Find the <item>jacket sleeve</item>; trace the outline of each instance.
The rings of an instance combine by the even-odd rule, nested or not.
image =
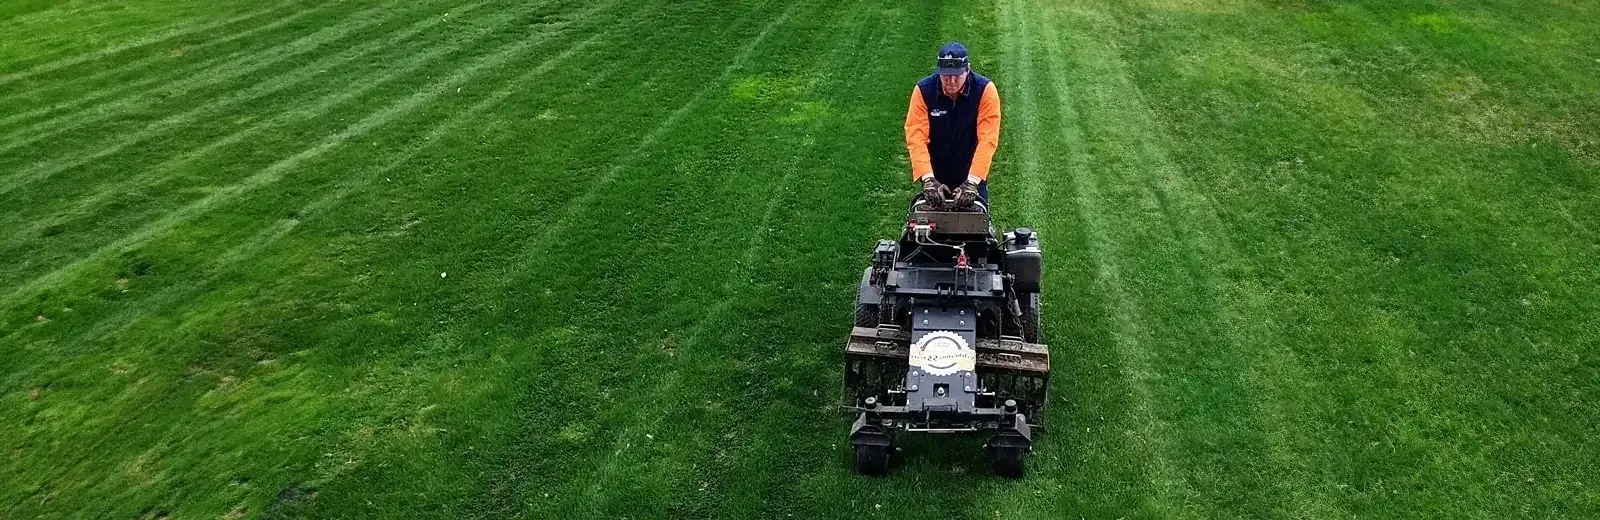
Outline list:
[[[932,173],[931,158],[928,150],[929,136],[929,123],[927,109],[925,102],[919,88],[914,86],[911,92],[911,98],[904,125],[906,145],[908,149],[912,173],[912,181],[917,183],[923,175]]]
[[[992,162],[993,156],[998,147],[1001,124],[1001,102],[996,85],[991,82],[986,87],[980,98],[977,126],[977,146],[970,167],[969,174],[983,180],[987,179]]]

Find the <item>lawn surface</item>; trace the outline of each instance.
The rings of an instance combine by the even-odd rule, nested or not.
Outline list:
[[[0,490],[0,518],[707,518],[1234,518],[1600,517],[1600,4],[1580,1],[1267,0],[709,1],[10,1],[0,4]],[[1005,98],[1004,132],[992,186],[1000,224],[1039,227],[1047,253],[1045,333],[1055,352],[1052,408],[1026,480],[990,478],[974,438],[911,439],[889,478],[854,477],[836,397],[854,285],[876,239],[894,236],[910,187],[900,127],[908,92],[946,39],[962,39]]]

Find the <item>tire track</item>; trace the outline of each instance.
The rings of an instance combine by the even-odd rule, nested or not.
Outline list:
[[[159,43],[170,39],[206,31],[249,20],[269,13],[287,6],[289,4],[281,4],[249,12],[232,18],[165,32],[158,35],[137,39],[119,44],[100,50],[63,58],[35,66],[23,71],[0,75],[0,86],[87,62],[93,61],[127,51]]]
[[[551,72],[595,41],[604,39],[607,34],[601,34],[543,62],[510,81],[481,100],[431,129],[419,139],[412,140],[410,148],[382,164],[357,175],[353,183],[342,185],[295,211],[294,218],[281,219],[242,243],[217,256],[208,266],[210,274],[194,283],[169,287],[101,322],[74,340],[80,342],[106,338],[121,331],[149,312],[188,300],[202,293],[211,285],[228,273],[232,266],[250,260],[303,223],[318,217],[322,212],[339,205],[347,197],[368,188],[376,179],[388,176],[451,133],[473,121],[483,112],[500,104],[534,80]],[[616,68],[610,67],[598,71],[579,82],[587,85],[605,81],[608,76],[616,72]]]
[[[531,79],[550,72],[557,66],[602,39],[609,31],[590,37],[541,62],[529,71],[466,110],[431,129],[420,141],[412,140],[415,146],[364,176],[364,182],[334,191],[304,207],[310,214],[323,211],[376,178],[399,167],[433,144],[450,131],[470,121],[484,110],[500,103]],[[378,126],[468,80],[479,72],[497,66],[543,39],[527,39],[505,47],[425,90],[384,111],[372,115],[324,141],[321,145],[281,161],[257,174],[258,183],[247,187],[235,185],[227,198],[234,198],[273,179],[259,178],[264,175],[280,175],[287,169],[307,157],[309,152],[337,144],[334,139]],[[267,245],[279,239],[309,217],[304,215],[291,222],[279,222],[260,232],[246,243],[231,249],[219,259],[222,266],[242,261],[265,249]],[[177,225],[203,214],[204,210],[226,200],[213,196],[190,205],[184,215],[172,215],[141,230],[138,236],[125,237],[126,247],[135,247]],[[110,250],[103,248],[93,255],[65,268],[81,269],[92,259],[104,258]],[[139,313],[119,315],[124,321],[115,325],[119,328],[133,321]],[[186,290],[175,290],[167,297],[176,300],[195,292]],[[588,14],[615,4],[615,0],[589,9]],[[218,278],[222,273],[218,270],[211,278]],[[95,327],[103,331],[107,327]]]
[[[537,263],[539,257],[549,249],[551,240],[566,233],[562,230],[570,227],[577,213],[589,206],[600,190],[612,182],[649,148],[655,145],[683,119],[704,101],[711,91],[727,82],[738,69],[742,68],[757,47],[780,23],[785,21],[799,3],[792,5],[746,44],[719,76],[711,80],[641,139],[632,149],[620,158],[575,201],[567,205],[563,214],[554,224],[536,238],[533,243],[515,263],[524,267],[528,264]]]
[[[157,75],[129,83],[121,83],[112,88],[75,96],[63,103],[58,103],[0,118],[0,127],[8,126],[16,122],[37,116],[93,103],[98,100],[115,96],[164,81],[174,82],[179,80]],[[328,3],[310,9],[300,10],[275,21],[217,39],[186,47],[186,51],[198,50],[227,43],[278,29],[323,9],[338,4]],[[151,56],[115,69],[105,70],[86,77],[73,78],[73,83],[96,83],[106,78],[164,63],[169,63],[173,59],[163,56]],[[245,49],[204,61],[193,68],[207,68],[222,61],[249,53],[252,49]],[[53,124],[60,117],[31,124],[34,128]]]
[[[735,73],[746,65],[755,51],[777,28],[788,20],[800,4],[791,2],[787,8],[744,44],[716,78],[703,82],[704,86],[647,133],[627,152],[611,165],[601,177],[590,183],[582,195],[565,205],[560,216],[530,243],[522,254],[507,264],[517,267],[512,271],[526,271],[529,264],[536,264],[551,246],[552,239],[569,235],[569,229],[580,212],[589,207],[602,189],[612,183],[647,150],[658,142],[701,104],[712,91],[725,86]],[[622,435],[615,447],[625,444],[625,439],[638,436]],[[662,385],[667,388],[677,386],[675,381],[662,381]],[[498,487],[488,493],[492,495],[508,492]],[[511,283],[512,277],[503,275],[495,278]],[[503,292],[508,287],[500,286],[496,289]],[[489,497],[482,501],[494,502]]]
[[[71,5],[71,2],[64,2],[43,10],[29,12],[10,17],[0,22],[0,26],[25,26],[31,24],[36,18],[65,18],[102,7],[107,4],[89,5]]]
[[[1078,48],[1101,54],[1105,69],[1101,77],[1108,90],[1120,93],[1121,99],[1098,107],[1112,113],[1134,134],[1126,137],[1133,143],[1135,170],[1146,173],[1139,179],[1154,199],[1172,239],[1179,242],[1187,277],[1191,279],[1201,308],[1209,310],[1204,333],[1219,340],[1226,353],[1238,357],[1246,373],[1246,388],[1254,391],[1246,399],[1266,437],[1266,459],[1273,467],[1273,486],[1283,502],[1273,513],[1295,516],[1350,517],[1350,513],[1313,491],[1330,487],[1308,481],[1308,462],[1296,450],[1294,409],[1279,396],[1284,394],[1284,381],[1303,381],[1307,374],[1291,349],[1285,348],[1271,324],[1287,321],[1273,318],[1275,306],[1266,290],[1253,280],[1253,267],[1229,240],[1230,232],[1219,216],[1217,204],[1187,178],[1162,144],[1170,140],[1118,50],[1113,46],[1080,38],[1061,48]],[[1047,24],[1047,33],[1054,33],[1059,24]],[[1100,20],[1106,28],[1117,23],[1112,20]]]
[[[225,63],[237,64],[246,63],[260,55],[247,49],[220,56],[210,58],[193,63],[188,69],[199,72],[192,74],[180,74],[178,79],[170,79],[163,77],[149,77],[118,87],[113,87],[90,93],[86,96],[80,96],[86,99],[97,99],[106,93],[148,86],[164,82],[163,87],[181,82],[185,77],[203,74],[213,74],[226,68]],[[43,131],[63,121],[68,123],[95,115],[104,109],[98,106],[88,106],[77,111],[64,113],[45,119],[23,124],[23,130],[12,130],[6,135],[11,136],[24,135],[33,130]],[[57,109],[60,105],[51,105],[37,108],[28,112],[20,112],[3,120],[6,126]],[[162,92],[162,87],[145,90],[141,95],[152,96]],[[28,103],[26,99],[14,101],[19,105]]]
[[[362,181],[333,191],[302,207],[308,213],[294,219],[283,219],[257,233],[249,240],[228,250],[214,264],[219,267],[207,278],[189,289],[171,289],[166,298],[176,301],[196,293],[207,284],[225,274],[227,265],[242,262],[261,252],[315,214],[335,206],[345,197],[368,185],[373,180],[400,167],[430,147],[451,131],[468,123],[485,110],[497,105],[526,85],[604,39],[612,31],[606,30],[576,43],[540,63],[468,108],[429,130],[421,140],[412,140],[411,148],[360,177]],[[429,89],[414,95],[403,102],[353,125],[346,131],[331,137],[338,137],[358,127],[372,127],[394,119],[389,115],[397,115],[416,107],[466,81],[477,73],[499,65],[537,43],[534,38],[512,44],[456,73]],[[118,328],[124,327],[150,308],[140,304],[141,309],[119,315],[121,322],[112,324]],[[191,212],[186,218],[162,225],[159,231],[146,227],[151,237],[201,214]],[[139,418],[146,409],[160,404],[152,400],[126,415]],[[614,0],[593,6],[580,17],[608,8],[618,3]],[[83,448],[84,453],[97,452],[97,445],[92,444]],[[234,198],[248,190],[233,191]],[[609,71],[602,71],[593,77],[602,77]],[[284,161],[304,156],[305,151]],[[108,327],[97,327],[93,330],[105,331]],[[203,199],[190,207],[197,206],[207,201]],[[322,475],[323,481],[335,475]]]
[[[417,145],[383,165],[362,176],[357,183],[340,187],[333,192],[307,206],[298,221],[302,222],[329,208],[335,207],[347,197],[368,188],[375,180],[395,171],[454,131],[466,126],[486,110],[502,103],[509,97],[520,92],[522,87],[536,81],[585,48],[603,41],[609,35],[609,31],[590,37],[571,49],[512,80],[489,96],[430,130],[421,140],[412,141]],[[584,83],[591,84],[605,81],[608,76],[617,72],[613,67],[600,70],[586,79]],[[315,481],[326,482],[340,475],[349,466],[339,466],[335,471],[318,475]]]
[[[637,410],[622,429],[590,485],[584,489],[583,496],[593,505],[618,477],[624,463],[621,456],[630,445],[643,443],[646,432],[653,430],[670,414],[661,413],[661,403],[668,396],[676,394],[683,381],[683,372],[677,369],[679,363],[664,375],[656,384],[640,393],[643,403],[632,407]],[[695,106],[716,86],[721,86],[732,78],[733,74],[743,67],[755,50],[773,31],[789,19],[799,4],[792,4],[759,33],[724,70],[722,75],[709,83],[687,104],[674,113],[628,156],[633,157],[649,146]],[[697,322],[690,334],[680,345],[679,352],[687,359],[693,351],[689,347],[700,343],[709,321],[732,306],[733,298],[721,298]],[[765,234],[758,232],[752,236],[750,243],[730,277],[722,286],[725,295],[760,254]],[[790,168],[776,185],[764,208],[761,229],[765,230],[778,209],[785,180],[792,178],[797,168]],[[625,162],[621,163],[608,172],[607,179],[627,168]],[[808,86],[815,86],[821,77],[814,77]],[[585,197],[598,191],[592,188]]]
[[[0,302],[10,302],[70,277],[115,253],[140,247],[174,228],[254,190],[273,184],[302,164],[340,146],[348,140],[362,136],[397,119],[432,101],[452,88],[457,87],[489,69],[500,66],[542,42],[544,38],[530,38],[515,42],[477,60],[391,106],[371,114],[340,131],[325,137],[317,144],[276,162],[235,184],[215,190],[203,198],[176,210],[111,243],[90,252],[68,264],[26,282],[3,298]],[[595,35],[562,54],[566,56],[598,40]],[[591,9],[589,14],[611,5],[614,1]]]
[[[320,75],[327,69],[344,64],[403,40],[392,37],[381,42],[369,41],[329,57],[301,66],[290,72],[276,76],[269,82],[259,83],[249,88],[151,123],[139,131],[125,135],[114,143],[83,156],[46,165],[40,163],[0,180],[0,198],[18,188],[112,155],[132,146],[139,144],[234,105],[268,96]],[[307,43],[303,49],[240,69],[219,68],[230,72],[216,81],[234,77],[241,77],[297,55],[307,53],[340,40],[352,32],[387,21],[395,13],[391,10],[386,17],[363,21],[355,27],[343,26],[318,32],[324,36]],[[406,37],[413,36],[423,29],[403,31]],[[440,22],[440,18],[431,17],[418,23]],[[362,13],[377,12],[375,8]],[[35,140],[48,136],[44,134]]]
[[[1049,223],[1041,204],[1046,183],[1043,178],[1038,144],[1039,111],[1044,110],[1037,100],[1035,73],[1029,41],[1035,37],[1030,21],[1042,27],[1042,39],[1047,42],[1045,82],[1055,86],[1054,106],[1060,113],[1059,137],[1069,151],[1065,167],[1077,192],[1073,201],[1095,270],[1095,284],[1108,301],[1115,351],[1126,365],[1127,384],[1133,395],[1131,406],[1138,416],[1133,420],[1138,434],[1126,440],[1141,449],[1149,481],[1161,494],[1155,498],[1167,514],[1177,514],[1179,505],[1197,498],[1170,457],[1173,447],[1171,426],[1159,417],[1152,385],[1161,377],[1147,346],[1149,333],[1144,327],[1144,311],[1128,289],[1117,260],[1121,255],[1110,235],[1111,224],[1105,221],[1101,200],[1107,200],[1087,156],[1081,117],[1077,112],[1064,52],[1069,48],[1057,29],[1059,21],[1038,16],[1054,14],[1054,6],[1026,5],[1026,0],[1012,0],[1006,9],[1011,26],[1005,31],[1021,35],[1016,54],[1022,61],[1011,65],[1019,72],[1018,93],[1024,107],[1018,119],[1028,123],[1020,126],[1022,132],[1021,178],[1025,211],[1033,221]],[[1018,16],[1023,12],[1034,16]]]
[[[223,62],[207,70],[184,78],[183,83],[164,92],[154,91],[146,95],[158,95],[162,98],[173,99],[203,87],[216,85],[248,75],[339,41],[356,32],[387,21],[397,11],[389,11],[379,18],[360,19],[383,10],[372,8],[351,15],[356,21],[325,28],[263,53],[246,55],[237,60]],[[26,127],[0,138],[0,155],[87,125],[110,119],[146,105],[145,96],[132,96],[119,102],[111,103]],[[0,182],[0,195],[14,187],[9,185],[17,173]],[[219,102],[215,101],[195,107],[184,115],[192,114]],[[148,130],[180,116],[171,116],[146,126]],[[253,91],[271,83],[257,85],[248,91]],[[48,171],[36,162],[33,167]],[[303,73],[308,69],[303,65],[298,70]],[[241,94],[234,91],[235,98]]]
[[[364,95],[381,86],[413,72],[449,53],[480,42],[505,27],[515,17],[508,13],[495,13],[497,20],[477,38],[456,45],[431,47],[423,53],[409,55],[394,68],[382,69],[377,76],[354,82],[355,88],[330,93],[308,105],[300,106],[247,126],[199,147],[180,154],[137,174],[100,188],[85,198],[78,200],[70,210],[52,212],[49,218],[39,220],[16,235],[16,242],[37,236],[44,230],[72,219],[106,203],[114,197],[132,192],[137,187],[159,184],[165,175],[223,148],[237,144],[266,130],[294,122],[307,120]],[[388,49],[444,22],[442,17],[429,17],[391,36],[385,42],[368,44],[353,59],[366,51]],[[464,7],[454,13],[458,15],[480,8],[485,2],[478,2]],[[292,85],[279,85],[275,91]],[[344,60],[331,66],[350,61]],[[313,65],[312,70],[322,69]]]
[[[1072,25],[1059,19],[1041,23],[1043,34],[1057,51],[1049,53],[1050,73],[1063,119],[1062,139],[1069,143],[1084,143],[1080,106],[1103,114],[1096,118],[1124,123],[1119,129],[1107,129],[1114,137],[1131,143],[1132,171],[1141,173],[1129,182],[1142,185],[1146,197],[1153,200],[1157,218],[1183,257],[1177,275],[1192,280],[1193,287],[1170,290],[1194,292],[1197,310],[1208,315],[1201,332],[1224,349],[1218,356],[1235,356],[1249,373],[1251,395],[1244,398],[1266,434],[1267,461],[1276,467],[1277,489],[1290,504],[1284,504],[1275,512],[1319,516],[1350,516],[1347,512],[1305,492],[1318,488],[1305,481],[1304,459],[1293,452],[1291,409],[1276,396],[1282,394],[1279,378],[1304,376],[1291,352],[1285,350],[1267,323],[1274,322],[1268,294],[1246,275],[1228,276],[1223,271],[1245,273],[1251,268],[1228,239],[1228,227],[1220,220],[1216,204],[1185,176],[1163,146],[1168,140],[1119,50],[1109,42],[1079,35],[1063,38],[1060,28]],[[1087,229],[1099,275],[1097,284],[1112,297],[1117,326],[1117,350],[1129,366],[1130,381],[1139,399],[1143,438],[1151,441],[1152,454],[1172,453],[1173,426],[1159,419],[1151,387],[1160,377],[1150,349],[1138,343],[1152,341],[1148,331],[1136,332],[1146,312],[1125,287],[1116,264],[1129,253],[1119,252],[1103,216],[1111,214],[1096,201],[1103,199],[1100,185],[1082,153],[1076,153],[1069,168],[1079,189],[1079,214]],[[1205,501],[1164,456],[1153,460],[1153,482],[1165,493],[1169,511],[1178,515]],[[1085,96],[1073,96],[1065,49],[1074,49],[1091,63],[1085,67],[1097,81],[1084,87]],[[1095,26],[1112,27],[1117,21],[1093,14]],[[1252,362],[1250,352],[1264,352],[1263,357]],[[1043,12],[1061,15],[1047,7]]]
[[[672,368],[699,366],[693,359],[697,354],[704,355],[696,349],[707,329],[739,303],[740,286],[750,279],[758,262],[774,254],[769,248],[774,226],[782,210],[796,210],[783,204],[788,188],[795,185],[799,173],[805,170],[804,159],[815,157],[816,140],[807,138],[792,154],[793,161],[774,185],[757,224],[742,247],[744,253],[728,268],[728,276],[719,287],[721,298],[697,319],[688,336],[679,346],[679,360]],[[886,18],[882,4],[861,2],[856,4],[872,12],[839,17],[836,26],[846,20],[859,20],[859,25],[846,36],[828,39],[839,43],[812,69],[821,69],[829,72],[811,76],[801,92],[817,92],[820,86],[837,80],[835,73],[856,69],[830,66],[844,61],[841,55],[855,55],[854,66],[877,63],[888,54],[891,48],[888,41],[897,34],[897,30],[885,28]],[[742,448],[736,446],[728,451],[758,453],[781,442],[781,433],[768,429],[769,435],[753,434],[750,445]],[[819,117],[812,120],[799,134],[809,136],[823,131],[831,120]],[[653,425],[669,414],[657,404],[663,396],[654,396],[652,404],[640,410],[657,412]],[[758,463],[753,459],[730,454],[728,463],[739,469],[747,469],[741,462]],[[834,89],[835,96],[826,97],[830,105],[837,104],[848,106],[840,89]],[[770,413],[761,415],[758,428],[769,424]],[[727,489],[710,491],[726,498]],[[759,516],[775,516],[775,511],[764,511]],[[720,468],[725,475],[736,470],[732,468]],[[872,36],[878,36],[878,41],[871,43]],[[851,88],[848,92],[855,93],[858,89]]]

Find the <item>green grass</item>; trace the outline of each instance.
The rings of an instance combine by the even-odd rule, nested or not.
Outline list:
[[[1435,1],[1027,0],[892,2],[665,1],[21,2],[0,4],[0,514],[4,517],[619,518],[1120,518],[1587,518],[1600,516],[1600,303],[1600,6],[1584,2]],[[887,479],[854,477],[837,402],[842,342],[857,279],[874,240],[895,234],[909,188],[900,130],[908,90],[943,40],[965,40],[1006,101],[994,192],[1001,224],[1039,227],[1048,253],[1045,332],[1056,353],[1050,422],[1023,481],[990,478],[974,438],[914,438]]]

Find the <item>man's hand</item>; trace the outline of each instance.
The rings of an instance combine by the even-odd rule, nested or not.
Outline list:
[[[946,199],[950,196],[951,190],[929,174],[922,177],[922,191],[924,200],[933,208],[938,208],[942,207]]]
[[[970,178],[954,191],[954,206],[957,208],[965,208],[969,206],[979,198],[979,182]]]

